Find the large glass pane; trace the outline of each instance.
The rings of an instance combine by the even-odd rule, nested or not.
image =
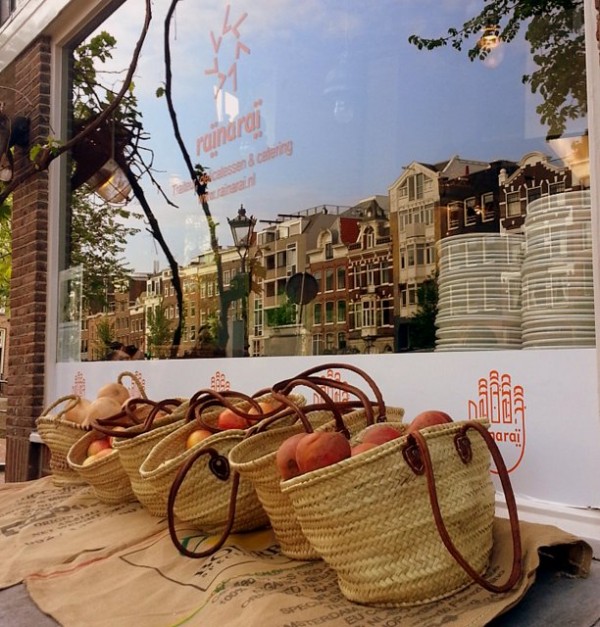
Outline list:
[[[113,357],[120,344],[148,358],[281,355],[288,351],[376,354],[390,351],[527,349],[594,345],[589,180],[582,3],[528,2],[477,2],[324,0],[294,3],[266,1],[178,3],[167,30],[171,96],[166,96],[165,21],[170,2],[154,2],[153,17],[127,99],[72,157],[68,274],[82,276],[77,315],[63,330],[59,359],[99,360]],[[128,1],[74,51],[73,130],[83,129],[119,89],[143,23],[140,3]],[[518,30],[505,30],[514,17]]]

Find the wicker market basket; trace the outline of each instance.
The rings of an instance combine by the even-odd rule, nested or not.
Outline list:
[[[169,496],[179,471],[189,459],[194,458],[193,467],[189,469],[177,492],[177,497],[174,501],[173,513],[180,521],[189,522],[205,532],[212,532],[223,529],[228,525],[229,505],[234,478],[227,471],[226,476],[214,471],[215,463],[206,458],[198,459],[204,449],[216,449],[224,465],[229,468],[227,457],[231,447],[245,437],[246,433],[243,429],[219,430],[217,420],[224,407],[229,407],[243,415],[255,403],[270,398],[262,395],[255,400],[237,392],[219,393],[209,390],[200,390],[190,400],[184,422],[158,441],[138,468],[144,490],[152,491],[155,497],[156,513],[167,515]],[[238,531],[263,526],[269,522],[250,482],[242,481],[238,489],[236,515],[232,529]],[[211,431],[212,435],[188,449],[187,443],[189,435],[200,427]]]
[[[67,458],[70,467],[87,483],[92,487],[99,500],[108,504],[114,504],[132,501],[136,500],[129,478],[120,461],[118,451],[111,448],[109,453],[105,456],[86,463],[88,448],[93,441],[106,438],[106,435],[95,430],[91,430],[74,443],[69,451]]]
[[[76,442],[90,429],[64,417],[66,413],[82,401],[81,397],[74,395],[67,395],[57,399],[43,411],[42,415],[36,419],[36,427],[42,441],[50,451],[49,467],[52,474],[52,479],[55,485],[63,485],[69,483],[83,483],[84,481],[76,471],[68,465],[67,457],[71,446]]]
[[[283,554],[294,559],[308,560],[320,557],[304,533],[289,496],[281,491],[281,476],[276,464],[277,450],[286,439],[296,434],[306,432],[301,420],[282,428],[266,430],[242,441],[233,448],[229,456],[231,467],[252,482],[259,498],[268,516]],[[343,401],[337,403],[337,407],[351,413],[344,413],[342,425],[340,423],[341,414],[337,414],[324,404],[320,406],[306,406],[302,410],[305,417],[315,431],[334,431],[345,427],[350,438],[374,422],[386,421],[404,430],[402,422],[404,409],[385,406],[380,392],[368,375],[353,367],[344,364],[328,364],[299,374],[295,379],[273,386],[277,390],[286,390],[286,386],[302,385],[311,380],[313,391],[319,385],[318,395],[325,397],[324,386],[331,387],[344,392]],[[352,370],[366,380],[374,394],[375,400],[371,402],[356,387],[316,376],[319,370]],[[351,395],[360,398],[357,403],[350,403]]]
[[[140,472],[141,466],[154,447],[158,443],[168,435],[185,424],[185,416],[189,406],[189,400],[179,399],[167,399],[156,403],[144,401],[154,408],[144,423],[127,428],[123,431],[116,431],[109,426],[106,421],[97,421],[95,427],[102,432],[113,437],[113,447],[118,453],[120,463],[128,476],[134,493],[137,499],[152,515],[160,517],[166,516],[167,495],[158,483],[144,480]]]
[[[414,431],[355,456],[282,482],[282,491],[290,498],[303,531],[320,556],[336,571],[341,592],[351,601],[384,606],[406,606],[432,602],[447,597],[475,581],[493,592],[505,592],[515,585],[521,574],[520,535],[515,503],[505,466],[484,421],[471,420],[437,425]],[[499,471],[508,504],[514,545],[513,568],[507,582],[499,584],[486,580],[484,574],[488,565],[493,543],[492,528],[495,512],[495,492],[490,473],[490,451]]]

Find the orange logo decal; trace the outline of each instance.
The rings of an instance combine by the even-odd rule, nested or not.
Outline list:
[[[129,387],[130,397],[135,398],[141,397],[141,391],[138,387],[136,383],[132,381]],[[142,390],[146,388],[146,381],[142,374],[138,369],[133,373],[142,386]]]
[[[349,393],[332,386],[320,386],[324,393],[330,397],[336,403],[349,401]],[[338,382],[338,381],[342,381],[340,373],[332,369],[328,369],[325,374],[325,378]],[[318,403],[323,401],[323,398],[319,396],[315,391],[313,394],[313,402]]]
[[[513,384],[511,376],[507,374],[501,374],[495,370],[491,370],[487,378],[480,378],[478,382],[477,399],[468,401],[468,419],[486,418],[490,423],[490,432],[500,449],[508,471],[511,472],[517,468],[523,457],[525,450],[525,412],[524,391],[522,386]],[[492,472],[496,473],[495,468]]]
[[[72,389],[73,394],[81,397],[85,397],[86,387],[86,382],[84,374],[80,370],[75,374]]]
[[[210,386],[212,390],[217,391],[226,391],[230,390],[230,382],[226,378],[225,374],[219,371],[217,371],[211,378]]]

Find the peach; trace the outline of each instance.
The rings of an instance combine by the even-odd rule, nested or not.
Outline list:
[[[112,448],[111,443],[109,437],[104,437],[92,441],[88,446],[86,453],[86,456],[94,456],[102,450]]]
[[[113,448],[106,448],[99,451],[93,455],[86,457],[81,466],[86,466],[91,464],[96,461],[113,453]]]
[[[223,430],[230,429],[247,429],[250,423],[243,417],[226,407],[218,416],[217,423],[218,428]]]
[[[299,441],[309,434],[303,432],[291,436],[284,440],[277,450],[275,461],[282,479],[286,480],[301,474],[296,459],[296,451]]]
[[[353,446],[351,450],[351,456],[353,457],[365,451],[369,450],[378,446],[378,444],[374,442],[362,442]]]
[[[108,397],[99,397],[91,402],[86,412],[86,416],[83,425],[86,426],[91,426],[94,420],[108,418],[119,413],[121,410],[121,406],[114,398]]]
[[[113,428],[114,431],[126,431],[126,427],[125,427],[121,425],[118,425],[114,427]],[[118,436],[109,436],[109,440],[111,447],[114,445],[114,441],[116,440]]]
[[[402,432],[398,429],[386,423],[378,423],[369,426],[362,430],[357,439],[362,443],[366,443],[381,444],[394,439],[398,438],[402,436]]]
[[[117,382],[111,382],[101,387],[97,394],[97,398],[106,397],[115,399],[120,406],[122,404],[130,398],[130,394],[128,389],[122,384]]]
[[[193,446],[207,438],[212,435],[212,432],[206,429],[196,429],[191,431],[186,439],[185,448],[188,449],[192,448]]]
[[[351,456],[351,446],[347,439],[340,432],[315,432],[308,434],[298,442],[296,450],[296,460],[301,473],[309,472],[338,462]]]
[[[437,410],[427,410],[417,414],[408,427],[408,433],[411,433],[417,430],[436,425],[452,422],[452,418],[445,412]]]
[[[258,403],[260,410],[253,407],[254,406],[250,407],[247,413],[252,416],[256,416],[256,418],[251,420],[254,422],[261,418],[265,415],[267,415],[274,411],[279,405],[276,401],[272,400],[264,400],[262,401],[258,401]]]
[[[86,413],[88,408],[91,403],[87,398],[80,397],[74,405],[74,406],[65,412],[64,417],[66,419],[81,425],[83,424],[85,419]]]

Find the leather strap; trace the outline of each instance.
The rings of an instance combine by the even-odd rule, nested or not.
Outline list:
[[[492,592],[499,593],[505,592],[513,588],[520,579],[522,574],[522,549],[518,516],[516,502],[507,469],[497,445],[485,427],[477,421],[467,421],[462,430],[462,435],[466,436],[467,431],[471,429],[476,430],[484,440],[496,466],[504,492],[509,515],[513,548],[513,559],[511,572],[506,582],[502,584],[494,584],[478,573],[466,560],[454,544],[446,528],[440,508],[435,481],[433,466],[426,439],[422,433],[417,431],[408,436],[409,443],[412,437],[419,449],[424,470],[427,480],[429,497],[436,526],[444,545],[457,562],[470,577],[482,587]]]
[[[169,531],[172,542],[182,555],[192,558],[200,558],[209,556],[221,548],[224,544],[231,532],[235,518],[237,494],[239,486],[240,476],[236,470],[232,474],[232,485],[229,503],[227,524],[221,535],[211,547],[202,551],[192,551],[182,544],[177,535],[174,507],[179,489],[188,472],[199,458],[204,455],[210,455],[209,467],[212,461],[212,469],[218,479],[225,480],[229,477],[230,469],[228,460],[213,448],[206,448],[195,451],[180,468],[170,489],[167,506],[167,512]],[[221,477],[217,476],[220,471]]]

